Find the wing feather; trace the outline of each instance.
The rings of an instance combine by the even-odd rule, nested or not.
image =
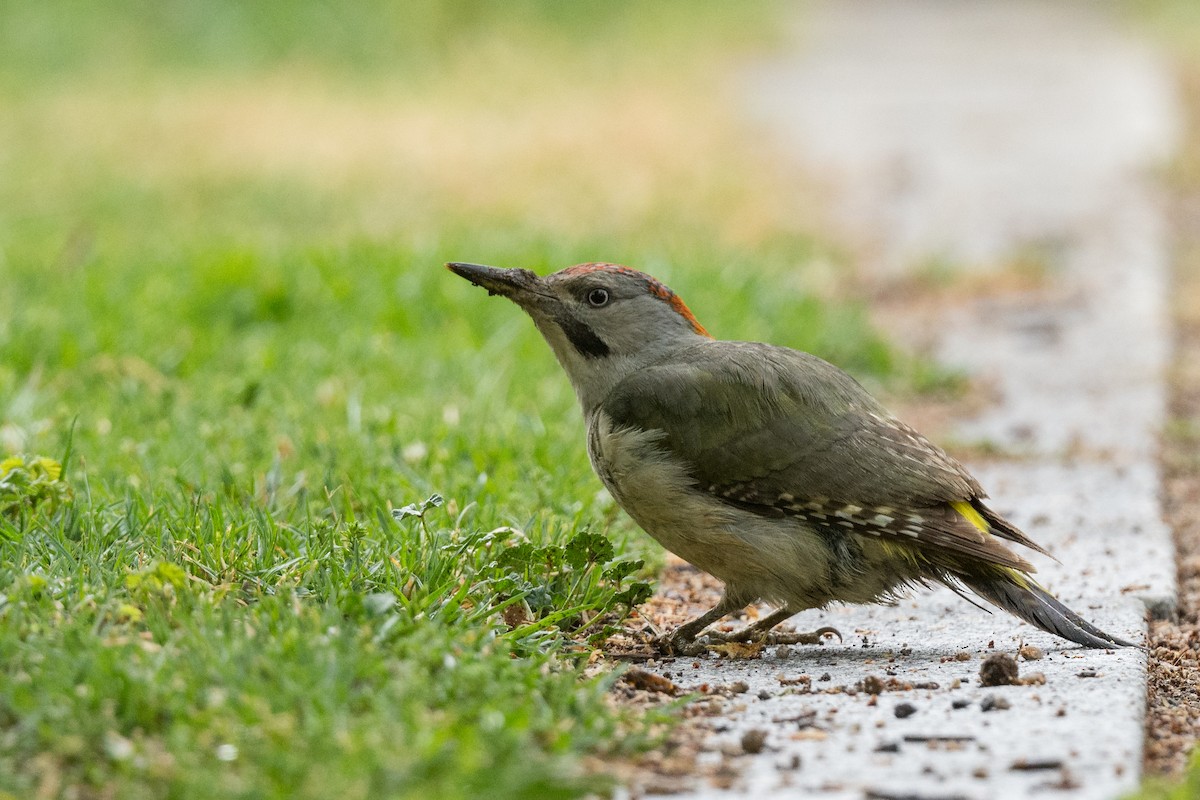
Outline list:
[[[958,554],[1029,571],[1032,566],[998,542],[991,533],[1026,544],[1031,542],[1008,523],[982,531],[950,505],[965,502],[981,509],[982,487],[956,460],[890,414],[850,375],[811,354],[758,343],[707,341],[632,374],[617,386],[601,405],[617,425],[664,431],[663,444],[683,461],[699,488],[734,504],[766,514],[803,517],[817,527],[893,538],[916,545],[929,556]]]

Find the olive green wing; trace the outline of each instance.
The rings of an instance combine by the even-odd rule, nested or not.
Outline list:
[[[921,546],[922,550],[970,556],[1023,569],[1032,568],[989,534],[1037,546],[981,504],[982,488],[957,461],[890,414],[847,373],[810,354],[760,343],[706,342],[629,375],[600,406],[618,426],[663,431],[663,445],[684,462],[697,487],[725,501],[765,515],[802,517],[819,529],[890,537]]]

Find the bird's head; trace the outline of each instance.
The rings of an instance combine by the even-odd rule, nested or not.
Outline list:
[[[591,263],[570,267],[543,278],[526,269],[506,269],[463,263],[448,263],[447,268],[472,283],[514,301],[530,315],[571,380],[585,410],[594,407],[622,377],[670,351],[710,337],[680,298],[665,285],[645,273],[615,264]]]

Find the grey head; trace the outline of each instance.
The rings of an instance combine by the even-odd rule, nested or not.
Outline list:
[[[529,314],[568,375],[585,411],[591,411],[626,375],[674,350],[711,338],[680,298],[665,285],[645,273],[623,266],[606,263],[586,263],[567,268],[543,278],[527,269],[506,269],[458,262],[446,264],[449,270],[493,294],[507,297]]]

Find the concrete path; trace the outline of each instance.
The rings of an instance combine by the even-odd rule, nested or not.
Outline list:
[[[976,3],[941,0],[841,0],[806,7],[793,58],[757,69],[749,80],[753,110],[806,169],[829,182],[831,207],[852,242],[867,242],[868,261],[881,271],[896,273],[933,256],[983,270],[1030,246],[1053,263],[1052,286],[1036,295],[985,299],[937,312],[941,356],[998,386],[1001,400],[960,431],[960,439],[986,438],[1027,457],[972,466],[996,505],[1062,561],[1036,558],[1040,579],[1076,609],[1116,635],[1142,641],[1146,601],[1161,612],[1174,601],[1171,537],[1159,514],[1156,436],[1163,419],[1167,340],[1165,232],[1150,171],[1172,147],[1175,113],[1168,74],[1153,56],[1092,5],[1032,1]],[[749,729],[766,734],[762,753],[746,757],[731,796],[759,795],[791,786],[792,796],[929,798],[1114,797],[1136,785],[1140,774],[1145,688],[1144,652],[1079,650],[1002,614],[989,615],[944,590],[921,595],[892,608],[845,608],[801,614],[794,621],[800,630],[830,623],[849,635],[842,645],[802,648],[758,660],[678,662],[664,667],[681,684],[746,682],[718,736],[726,751],[739,748]],[[1022,673],[1041,672],[1045,684],[983,688],[978,680],[982,658],[997,651],[1015,653],[1021,641],[1043,649],[1045,659],[1021,663]],[[731,793],[701,786],[692,797],[729,797]]]

